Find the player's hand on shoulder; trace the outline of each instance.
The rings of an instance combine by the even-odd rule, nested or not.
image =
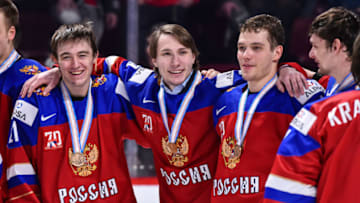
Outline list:
[[[308,87],[307,80],[303,74],[299,72],[294,68],[286,64],[283,64],[279,69],[278,74],[279,72],[279,77],[276,83],[277,88],[282,92],[285,92],[285,88],[286,89],[290,96],[293,97],[297,97],[303,94],[304,94],[304,88],[307,89]]]
[[[25,82],[20,93],[21,98],[27,97],[25,96],[30,97],[34,91],[36,89],[44,85],[46,86],[43,92],[45,96],[46,95],[53,89],[54,89],[60,80],[61,76],[61,74],[59,70],[60,69],[56,67],[49,70],[35,75],[29,79]]]
[[[216,70],[211,68],[212,69],[205,70],[201,70],[201,74],[205,76],[205,78],[213,79],[215,77],[219,74],[219,71]]]

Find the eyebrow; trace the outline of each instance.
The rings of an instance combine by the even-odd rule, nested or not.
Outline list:
[[[261,46],[265,46],[265,44],[260,42],[252,42],[254,43],[250,43],[250,45],[256,45]],[[239,42],[238,45],[244,45],[247,43],[241,42]]]
[[[160,52],[168,51],[172,51],[171,50],[170,48],[163,48],[165,49],[161,49]],[[175,50],[184,50],[191,49],[186,47],[182,47]]]
[[[90,54],[90,52],[88,51],[80,51],[75,54]],[[70,52],[64,52],[59,55],[59,56],[70,55]]]

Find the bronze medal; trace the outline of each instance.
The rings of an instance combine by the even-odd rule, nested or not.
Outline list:
[[[75,153],[73,153],[71,157],[71,160],[70,161],[72,165],[76,167],[80,167],[85,165],[86,157],[85,158],[84,154],[77,152]]]
[[[240,157],[242,152],[242,147],[241,146],[236,144],[234,147],[234,151],[233,154],[234,152],[234,157]]]
[[[168,146],[170,150],[173,154],[177,153],[177,147],[175,143],[168,143]]]

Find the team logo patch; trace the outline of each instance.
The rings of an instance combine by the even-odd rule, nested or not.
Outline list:
[[[324,89],[317,81],[313,80],[307,80],[308,88],[309,89],[305,89],[304,87],[304,94],[297,97],[297,100],[302,104],[304,104],[311,98],[315,95],[317,94],[325,91]]]
[[[186,156],[188,153],[189,149],[189,145],[186,137],[179,135],[177,139],[176,143],[169,143],[168,138],[167,136],[162,138],[162,144],[163,152],[166,154],[169,161],[171,165],[173,165],[177,167],[181,167],[184,166],[185,162],[188,162],[188,157]]]
[[[31,104],[25,101],[21,100],[17,100],[13,111],[12,117],[15,118],[31,127],[32,126],[38,112],[38,108]]]
[[[45,142],[44,146],[44,150],[48,151],[50,150],[54,150],[63,148],[61,133],[59,130],[55,130],[57,131],[52,131],[44,132],[44,142]]]
[[[234,71],[230,71],[222,73],[221,73],[217,75],[216,80],[216,88],[221,88],[231,86],[233,85],[234,73]]]
[[[28,65],[30,66],[26,66],[21,69],[20,68],[20,72],[22,72],[26,74],[27,75],[34,75],[38,73],[40,73],[39,68],[35,65]]]
[[[148,77],[153,73],[153,71],[149,69],[141,67],[139,67],[136,71],[131,77],[129,80],[130,82],[134,82],[138,84],[143,84]]]
[[[225,165],[227,168],[231,169],[235,168],[238,163],[240,162],[240,158],[242,151],[242,147],[236,145],[236,141],[235,141],[234,137],[226,137],[228,138],[224,139],[221,147],[221,153],[223,157]]]
[[[107,80],[107,79],[104,74],[102,75],[98,77],[97,77],[93,80],[92,87],[98,87],[104,84]]]
[[[304,135],[307,135],[310,129],[313,125],[317,118],[318,117],[306,109],[304,108],[302,108],[297,114],[291,122],[290,125],[291,126],[300,132]]]
[[[85,147],[83,153],[73,153],[73,152],[72,148],[69,148],[68,156],[69,160],[69,163],[75,175],[81,176],[84,177],[91,175],[97,168],[96,162],[98,161],[99,153],[99,151],[96,145],[88,143]]]
[[[41,87],[35,90],[34,89],[34,93],[37,95],[44,96],[49,96],[50,94],[51,93],[44,94],[45,87]]]

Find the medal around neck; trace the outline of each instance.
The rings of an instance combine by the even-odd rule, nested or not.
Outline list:
[[[187,141],[186,136],[179,136],[182,138],[178,138],[179,133],[183,119],[186,113],[188,107],[193,99],[196,86],[201,82],[201,72],[197,71],[194,79],[189,89],[186,93],[177,112],[171,128],[169,128],[168,123],[168,119],[165,98],[164,92],[164,88],[160,87],[158,94],[159,106],[163,122],[168,134],[167,136],[162,138],[162,144],[163,150],[169,160],[171,164],[177,167],[182,167],[188,159],[185,155],[188,153],[189,146]]]
[[[72,148],[69,149],[69,163],[71,167],[76,175],[85,176],[92,174],[91,170],[92,171],[96,169],[96,165],[91,165],[97,161],[98,155],[98,151],[96,145],[86,144],[87,140],[90,130],[93,117],[93,108],[94,108],[92,95],[91,92],[91,86],[92,82],[90,79],[89,86],[87,96],[86,107],[84,119],[81,129],[80,134],[74,107],[68,90],[63,80],[60,85],[60,86],[67,115],[70,130],[71,134],[72,144]]]

